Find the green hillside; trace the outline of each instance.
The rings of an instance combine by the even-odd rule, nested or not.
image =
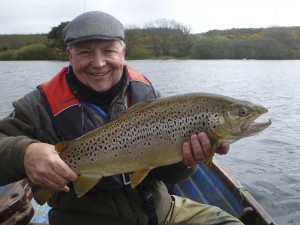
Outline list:
[[[126,40],[127,59],[168,58],[195,59],[296,59],[300,59],[300,27],[281,27],[259,28],[249,28],[221,30],[212,30],[205,33],[196,34],[192,34],[189,27],[181,24],[173,20],[169,21],[163,19],[147,25],[143,28],[134,27],[126,28],[125,32]],[[61,31],[68,22],[63,22],[53,29],[47,34],[22,34],[0,35],[0,60],[33,60],[37,59],[42,60],[61,59],[66,60],[65,49],[61,36]]]
[[[47,43],[48,39],[47,38],[47,34],[14,34],[10,35],[0,35],[0,51],[11,49],[18,49],[26,45],[28,45],[34,43]]]

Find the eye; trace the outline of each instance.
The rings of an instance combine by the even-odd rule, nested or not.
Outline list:
[[[78,55],[82,56],[86,56],[90,54],[91,51],[87,50],[82,50],[78,52]]]
[[[105,49],[103,52],[104,55],[109,56],[114,56],[118,54],[118,51],[114,49]]]
[[[248,114],[248,110],[245,108],[241,108],[239,111],[239,115],[242,116],[244,116]]]

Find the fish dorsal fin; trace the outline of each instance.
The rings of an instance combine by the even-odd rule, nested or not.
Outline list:
[[[129,107],[126,111],[126,113],[129,113],[134,112],[147,105],[148,105],[154,101],[156,100],[154,99],[151,100],[150,98],[150,100],[146,100],[135,104]]]
[[[148,105],[149,103],[153,101],[154,100],[148,100],[141,102],[137,103],[132,106],[131,106],[126,110],[120,113],[121,114],[117,116],[116,119],[117,119],[128,114],[135,112],[139,110],[144,106]]]
[[[134,188],[140,184],[148,174],[150,171],[150,169],[144,169],[136,171],[131,174],[131,184],[132,188]]]
[[[125,111],[121,113],[115,118],[119,118],[126,115],[127,114],[129,114],[135,112],[139,110],[145,106],[146,106],[152,102],[154,101],[154,99],[152,100],[147,100],[137,103],[132,106],[131,106]]]
[[[74,189],[76,194],[78,198],[82,196],[88,192],[91,189],[99,182],[102,177],[98,175],[94,174],[81,174],[73,183]]]
[[[60,153],[61,152],[67,148],[70,142],[68,141],[62,141],[64,142],[60,142],[55,145],[55,150]]]

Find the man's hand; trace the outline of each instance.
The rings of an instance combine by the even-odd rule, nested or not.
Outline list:
[[[184,142],[183,147],[183,160],[186,165],[193,168],[197,167],[200,163],[206,160],[206,158],[210,153],[209,151],[211,147],[211,145],[210,141],[208,137],[205,132],[201,132],[198,134],[193,134],[191,137],[190,143],[188,142]],[[229,150],[229,142],[223,142],[220,147],[217,151],[218,154],[227,154]]]
[[[38,186],[45,187],[59,191],[64,191],[66,192],[70,190],[67,185],[68,183],[77,179],[77,175],[59,156],[59,155],[55,150],[54,146],[49,144],[43,143],[30,143],[25,150],[24,159],[24,163],[25,171],[28,177],[32,183]]]

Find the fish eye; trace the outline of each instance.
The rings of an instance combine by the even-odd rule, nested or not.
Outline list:
[[[241,108],[239,111],[239,115],[242,116],[244,116],[248,114],[248,110],[245,108]]]

